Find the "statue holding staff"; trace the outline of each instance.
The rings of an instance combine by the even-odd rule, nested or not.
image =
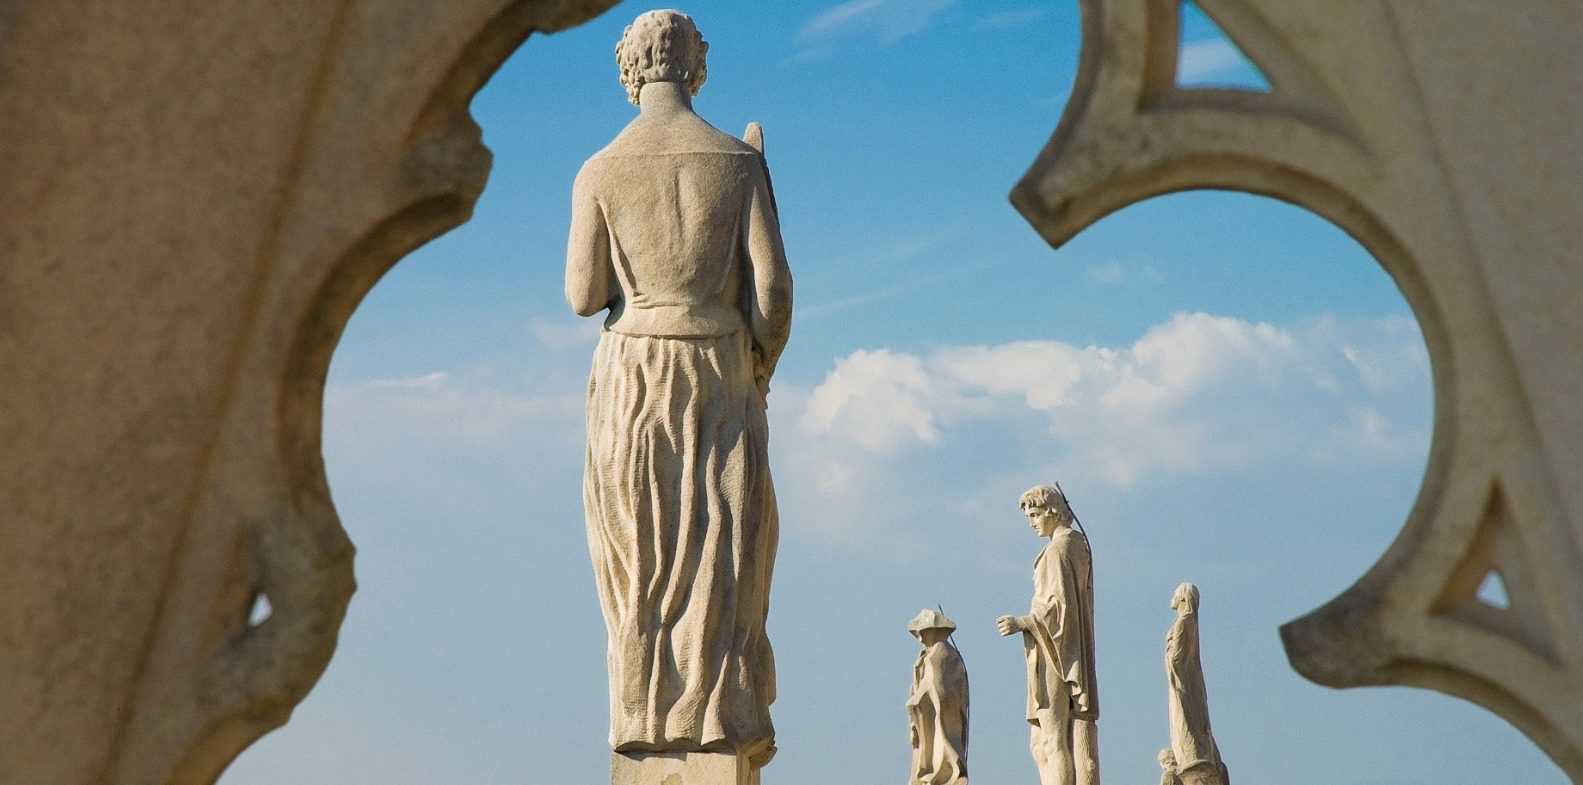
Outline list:
[[[1043,785],[1098,785],[1097,720],[1099,711],[1095,663],[1092,559],[1086,535],[1071,528],[1076,520],[1060,487],[1038,485],[1024,493],[1018,503],[1034,532],[1049,540],[1034,562],[1034,591],[1029,615],[999,617],[996,624],[1002,636],[1022,632],[1027,670],[1027,719],[1031,727],[1030,748]]]

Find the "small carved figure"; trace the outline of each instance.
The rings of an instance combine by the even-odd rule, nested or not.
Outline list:
[[[1061,489],[1041,484],[1024,493],[1018,503],[1036,534],[1050,540],[1034,562],[1034,592],[1028,616],[999,616],[996,624],[1002,636],[1022,632],[1026,663],[1028,695],[1026,717],[1031,727],[1030,748],[1043,785],[1098,785],[1097,721],[1099,708],[1095,667],[1092,559],[1086,535],[1071,528],[1075,518]]]
[[[1162,770],[1160,785],[1183,785],[1177,769],[1174,754],[1171,749],[1168,747],[1161,750],[1158,755],[1158,760]]]
[[[1193,583],[1182,583],[1173,594],[1171,606],[1178,614],[1166,640],[1165,669],[1169,684],[1168,713],[1171,748],[1175,767],[1183,785],[1229,785],[1229,775],[1212,734],[1207,701],[1207,695],[1201,661],[1198,617],[1199,591]]]
[[[640,114],[606,147],[585,163],[574,184],[565,294],[578,315],[606,314],[588,385],[585,514],[591,557],[608,635],[610,742],[615,752],[734,752],[761,766],[775,751],[769,707],[775,698],[775,668],[765,626],[778,534],[777,510],[769,466],[765,394],[791,327],[792,286],[762,150],[712,127],[692,110],[692,97],[705,82],[707,45],[689,17],[675,10],[643,13],[626,29],[616,51],[623,86]]]
[[[949,637],[957,625],[937,610],[925,609],[913,619],[907,628],[924,646],[914,665],[912,686],[907,703],[910,725],[910,739],[913,750],[910,785],[967,785],[967,757],[969,706],[968,679],[964,661]]]

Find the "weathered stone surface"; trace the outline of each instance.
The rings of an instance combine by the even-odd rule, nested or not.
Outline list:
[[[321,391],[331,351],[349,314],[372,283],[402,254],[467,217],[490,164],[465,104],[529,31],[556,29],[602,11],[612,0],[342,0],[310,3],[102,0],[90,3],[19,2],[0,8],[0,197],[0,362],[8,380],[0,389],[0,490],[8,508],[0,530],[0,784],[33,785],[207,783],[252,739],[283,722],[326,665],[352,587],[351,549],[330,504],[319,449]],[[274,615],[252,627],[247,614],[257,594],[267,595]]]
[[[1085,534],[1072,528],[1077,519],[1059,486],[1038,485],[1023,493],[1018,504],[1036,535],[1049,540],[1033,563],[1033,593],[1028,616],[999,616],[996,626],[1003,637],[1020,632],[1025,653],[1027,684],[1026,718],[1030,725],[1030,748],[1042,785],[1100,785],[1097,728],[1099,705],[1095,651],[1092,553]]]
[[[612,753],[611,785],[760,785],[759,768],[752,763],[747,756],[730,753],[696,752],[655,752],[651,753]]]
[[[1168,687],[1167,708],[1171,768],[1177,776],[1190,785],[1229,785],[1229,776],[1213,733],[1209,714],[1207,690],[1202,666],[1199,618],[1200,593],[1195,584],[1183,583],[1174,592],[1170,606],[1177,614],[1166,640],[1164,663]]]
[[[590,552],[608,636],[610,744],[616,752],[730,750],[763,763],[775,753],[769,708],[775,697],[775,668],[765,627],[778,534],[777,506],[769,470],[766,395],[791,325],[792,285],[759,133],[752,133],[758,148],[714,128],[692,111],[691,96],[703,85],[708,47],[689,17],[674,10],[643,13],[627,29],[617,49],[622,81],[641,112],[609,145],[584,163],[574,186],[566,281],[567,298],[578,315],[605,315],[588,389],[584,501]]]
[[[912,751],[909,785],[968,785],[967,757],[969,734],[969,685],[965,664],[959,651],[950,638],[957,625],[938,610],[924,608],[907,627],[924,647],[915,660],[911,687],[907,703]]]
[[[1177,88],[1178,3],[1151,0],[1084,0],[1085,36],[1077,87],[1060,126],[1011,199],[1048,241],[1058,246],[1102,215],[1149,196],[1194,187],[1240,189],[1298,203],[1335,222],[1366,246],[1394,278],[1418,317],[1432,359],[1437,408],[1435,433],[1424,485],[1402,532],[1375,567],[1336,600],[1281,630],[1294,668],[1326,685],[1409,684],[1435,688],[1491,708],[1525,731],[1578,783],[1583,779],[1583,414],[1576,400],[1583,383],[1583,266],[1576,261],[1582,245],[1583,151],[1583,7],[1570,0],[1538,0],[1521,4],[1298,0],[1200,0],[1199,4],[1269,78],[1271,92]],[[1502,576],[1511,596],[1510,608],[1489,607],[1473,595],[1491,570]]]

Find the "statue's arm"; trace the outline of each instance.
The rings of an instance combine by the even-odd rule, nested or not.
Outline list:
[[[759,367],[755,369],[761,383],[766,383],[772,375],[790,332],[792,309],[792,281],[787,261],[776,211],[766,175],[761,172],[755,179],[746,212],[745,253],[747,257],[750,299],[747,305],[748,322],[758,354]]]
[[[1165,657],[1168,664],[1180,662],[1183,658],[1184,650],[1184,619],[1179,615],[1168,632],[1165,649]]]
[[[608,227],[594,191],[593,177],[586,168],[579,174],[574,186],[570,233],[568,243],[565,289],[567,299],[574,311],[581,316],[591,316],[608,307],[612,301],[610,240]]]

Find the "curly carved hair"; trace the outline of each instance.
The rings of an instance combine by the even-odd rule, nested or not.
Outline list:
[[[1019,507],[1025,510],[1031,507],[1036,507],[1048,509],[1070,522],[1075,519],[1064,493],[1054,486],[1041,484],[1034,487],[1023,493],[1019,500]]]
[[[685,84],[691,95],[696,95],[707,78],[706,54],[709,48],[690,17],[676,10],[654,10],[640,15],[625,30],[615,49],[622,84],[626,88],[630,102],[638,105],[642,85],[652,82],[679,82]]]

